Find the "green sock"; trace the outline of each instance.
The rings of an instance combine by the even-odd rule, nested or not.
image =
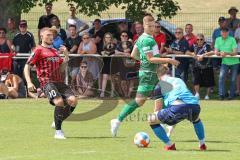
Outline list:
[[[119,121],[121,121],[121,122],[130,114],[134,111],[136,111],[134,110],[140,106],[135,102],[137,101],[134,100],[132,101],[124,106],[124,107],[120,113],[118,117]]]

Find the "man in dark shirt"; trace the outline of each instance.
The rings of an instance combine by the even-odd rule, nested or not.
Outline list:
[[[184,37],[183,33],[183,29],[181,28],[177,28],[175,32],[176,39],[170,46],[170,48],[164,48],[166,49],[166,53],[169,54],[184,55],[189,50],[189,46],[188,42]],[[180,65],[176,68],[175,72],[175,76],[182,79],[186,82],[188,78],[187,74],[188,75],[189,59],[185,58],[176,58],[180,63]]]
[[[40,42],[40,30],[45,27],[51,27],[51,25],[50,20],[55,16],[57,15],[52,14],[52,5],[53,7],[52,3],[46,3],[45,5],[46,15],[42,15],[39,19],[38,28],[38,32],[39,44]]]
[[[17,53],[29,53],[29,55],[35,46],[36,46],[35,43],[33,34],[28,31],[27,30],[27,21],[25,20],[21,20],[19,26],[19,30],[20,32],[15,35],[13,39],[13,44]],[[17,74],[19,77],[24,78],[23,75],[23,71],[26,61],[25,59],[16,59],[15,61],[14,59],[13,66],[14,74]]]
[[[94,41],[97,47],[97,51],[100,55],[101,53],[101,52],[103,49],[103,43],[104,31],[102,30],[101,21],[100,19],[95,19],[93,25],[94,23],[94,28],[89,31],[90,36],[95,39],[94,40]]]

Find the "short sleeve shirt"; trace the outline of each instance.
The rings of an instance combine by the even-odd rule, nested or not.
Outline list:
[[[216,39],[215,46],[213,46],[221,52],[230,53],[231,53],[234,51],[232,50],[237,48],[237,44],[235,39],[233,37],[229,36],[225,39],[221,38],[223,37],[219,37]],[[237,58],[223,58],[222,60],[222,64],[228,65],[232,65],[239,64],[239,59]]]

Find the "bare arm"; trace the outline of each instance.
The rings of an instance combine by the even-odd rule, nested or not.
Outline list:
[[[154,112],[160,111],[163,107],[163,103],[162,98],[158,98],[160,99],[155,100],[155,103]]]
[[[169,63],[175,66],[178,66],[179,65],[179,61],[171,59],[172,58],[164,58],[154,57],[152,53],[150,52],[148,53],[147,54],[147,58],[149,62],[157,64],[164,63]]]
[[[131,53],[131,57],[136,60],[140,60],[140,54],[136,45],[135,44]]]
[[[25,78],[27,83],[27,86],[29,91],[33,91],[36,90],[36,89],[31,80],[30,73],[30,65],[29,64],[25,64],[24,71]]]
[[[17,91],[18,91],[19,85],[18,80],[16,76],[13,76],[13,84],[12,88],[16,90]]]

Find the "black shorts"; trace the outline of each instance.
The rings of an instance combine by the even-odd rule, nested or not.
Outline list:
[[[65,84],[66,83],[60,82],[51,82],[47,83],[43,88],[43,91],[45,95],[46,95],[49,100],[50,104],[54,105],[53,100],[54,99],[57,97],[62,97],[66,104],[66,99],[70,97],[70,96],[74,96],[74,94],[70,87]]]
[[[200,85],[202,87],[213,87],[215,82],[214,81],[214,75],[213,68],[209,67],[209,68],[202,69],[198,68],[195,67],[193,70],[194,80],[193,84],[196,85]]]

